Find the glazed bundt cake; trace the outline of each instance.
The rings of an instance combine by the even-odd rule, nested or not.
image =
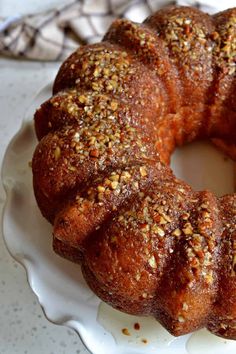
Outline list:
[[[172,6],[160,10],[140,25],[121,18],[114,22],[101,43],[81,47],[62,64],[54,83],[53,96],[38,109],[35,115],[35,128],[39,142],[33,157],[33,182],[36,199],[43,215],[54,225],[53,244],[56,253],[81,264],[84,276],[92,290],[102,299],[114,307],[130,314],[152,315],[174,335],[181,335],[203,327],[222,337],[236,339],[236,195],[229,195],[218,198],[209,191],[196,192],[188,185],[174,176],[169,166],[170,157],[175,147],[200,138],[216,139],[229,145],[234,144],[236,137],[236,102],[235,98],[236,80],[236,8],[211,16],[193,8]]]

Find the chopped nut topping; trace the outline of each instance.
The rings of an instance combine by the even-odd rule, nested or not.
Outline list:
[[[97,188],[98,192],[102,193],[106,191],[104,190],[106,190],[104,186],[100,186],[100,184]]]
[[[163,237],[165,234],[164,230],[160,227],[156,225],[153,225],[152,231],[156,233],[161,237]]]
[[[100,154],[99,155],[99,150],[95,149],[94,149],[90,151],[89,154],[92,158],[93,157],[98,158]]]
[[[73,172],[76,171],[76,167],[71,165],[68,165],[68,170]]]
[[[77,131],[74,135],[74,140],[77,142],[79,142],[80,138],[80,135]]]
[[[177,229],[175,229],[172,233],[173,236],[179,237],[181,235],[181,231],[178,227]]]
[[[204,203],[203,203],[199,206],[203,209],[208,209],[208,205]]]
[[[180,323],[184,323],[185,322],[185,318],[183,316],[179,316],[178,319],[178,320]]]
[[[116,236],[112,236],[110,237],[111,243],[117,243],[117,237]]]
[[[213,272],[211,271],[203,277],[205,278],[205,279],[207,283],[211,285],[211,283],[212,285],[214,280],[213,276]]]
[[[85,103],[86,101],[86,97],[84,95],[80,95],[78,98],[80,103]]]
[[[193,234],[193,230],[191,224],[190,223],[186,223],[184,226],[183,231],[185,235],[192,235]]]
[[[116,111],[118,107],[118,103],[115,101],[111,101],[111,109],[114,111]]]
[[[167,221],[163,216],[159,216],[158,214],[159,220],[160,225],[164,225],[167,224]],[[156,218],[155,220],[157,221]]]
[[[104,197],[104,193],[98,193],[98,199],[99,201],[103,201]]]
[[[182,214],[182,216],[181,216],[183,220],[188,220],[188,219],[190,215],[190,214],[186,212],[187,213]]]
[[[112,181],[117,181],[118,183],[120,176],[118,174],[114,174],[112,175],[108,178]]]
[[[117,181],[112,181],[111,183],[111,187],[113,190],[117,189],[117,188],[119,184],[119,182]]]
[[[54,151],[54,156],[56,161],[60,158],[61,154],[61,150],[59,146],[57,146]]]
[[[157,265],[156,260],[153,254],[149,259],[148,262],[151,267],[155,269],[156,267],[157,269]]]
[[[231,276],[235,276],[236,274],[236,254],[234,254],[233,257],[232,267]]]
[[[140,173],[142,177],[143,177],[147,176],[147,172],[145,167],[143,166],[141,167],[140,168]]]
[[[166,214],[164,212],[162,215],[168,223],[172,222],[171,218]]]
[[[210,217],[210,213],[209,213],[205,211],[202,213],[203,218],[209,218]]]
[[[131,176],[131,174],[129,172],[125,171],[123,171],[120,178],[122,182],[123,181],[127,181],[126,182],[130,180]]]

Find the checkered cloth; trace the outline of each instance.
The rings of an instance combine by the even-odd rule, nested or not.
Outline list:
[[[34,60],[63,60],[81,44],[93,43],[101,40],[104,34],[114,19],[124,17],[136,22],[141,22],[149,15],[161,7],[172,4],[195,6],[207,12],[212,13],[235,5],[235,0],[226,0],[223,2],[216,0],[205,0],[201,1],[187,0],[179,0],[175,1],[165,0],[75,0],[71,2],[67,2],[61,7],[37,14],[24,16],[12,16],[8,18],[0,18],[0,54]]]

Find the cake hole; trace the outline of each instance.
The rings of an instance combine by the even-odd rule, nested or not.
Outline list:
[[[220,196],[227,194],[231,194],[235,192],[235,162],[215,147],[210,142],[204,141],[197,141],[176,149],[171,158],[171,167],[177,177],[185,181],[196,191],[206,189],[212,191],[215,195]]]

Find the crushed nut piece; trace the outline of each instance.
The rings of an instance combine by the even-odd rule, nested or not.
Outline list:
[[[181,231],[178,227],[177,229],[175,229],[172,233],[173,236],[179,237],[181,235]]]
[[[54,156],[56,161],[60,158],[61,152],[61,150],[59,146],[57,146],[54,151]]]
[[[148,262],[151,267],[155,269],[156,267],[157,269],[157,265],[156,260],[153,254],[149,259]]]
[[[145,167],[143,166],[141,167],[140,168],[140,173],[142,177],[143,177],[147,176],[147,172]]]

